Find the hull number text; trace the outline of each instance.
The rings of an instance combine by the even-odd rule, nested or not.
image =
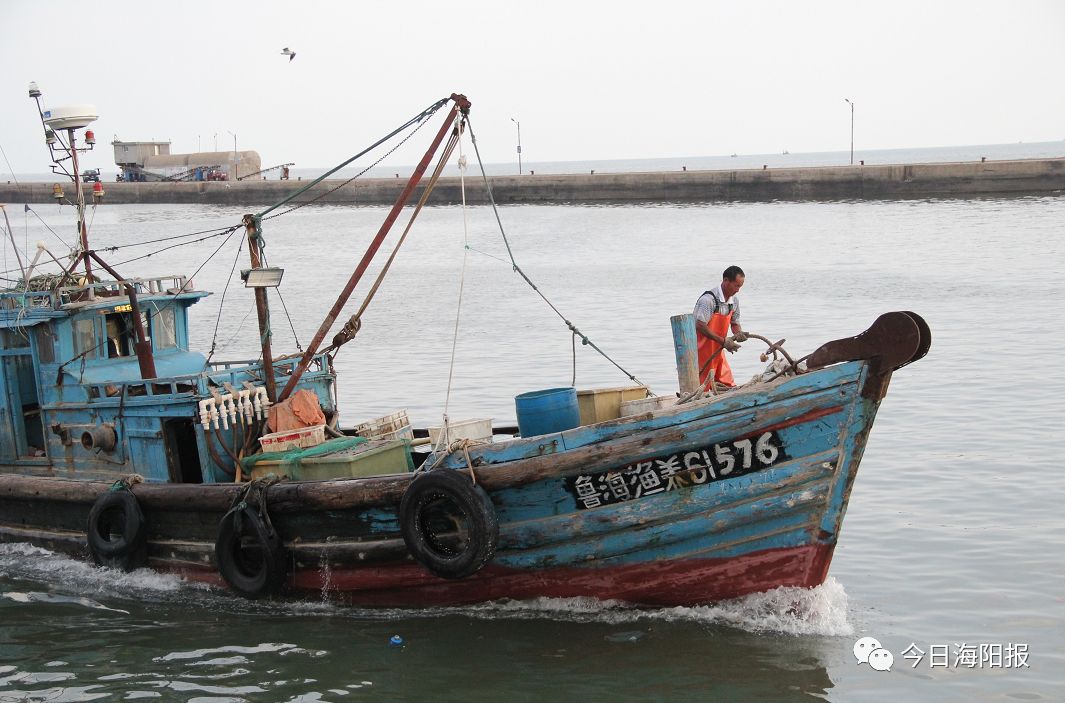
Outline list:
[[[628,466],[597,473],[573,476],[565,478],[566,488],[576,498],[577,508],[588,509],[663,493],[673,490],[741,476],[770,467],[787,459],[781,442],[775,432],[765,432],[759,436],[719,443],[700,449],[685,451],[634,463]]]

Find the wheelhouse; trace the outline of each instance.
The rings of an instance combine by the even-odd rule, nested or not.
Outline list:
[[[193,290],[182,275],[128,281],[136,290],[140,319],[154,359],[156,378],[143,379],[136,353],[134,307],[121,282],[111,281],[39,291],[7,291],[0,293],[0,461],[21,473],[86,479],[118,477],[137,472],[149,481],[187,483],[229,481],[253,437],[243,421],[203,422],[200,401],[263,385],[264,369],[257,360],[214,362],[189,348],[188,308],[209,293]],[[326,410],[335,416],[335,378],[324,356],[318,356],[299,386],[314,389]],[[274,364],[274,376],[289,374],[294,360],[280,360]]]

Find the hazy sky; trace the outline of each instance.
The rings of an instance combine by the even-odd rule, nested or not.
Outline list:
[[[47,106],[94,103],[101,117],[94,127],[101,145],[85,164],[114,170],[110,140],[170,139],[176,152],[233,148],[257,150],[265,166],[291,160],[302,168],[332,166],[440,97],[463,91],[473,102],[473,125],[486,162],[513,161],[518,118],[526,162],[847,150],[850,137],[850,97],[855,103],[856,149],[893,148],[1065,140],[1065,0],[830,2],[778,1],[528,2],[371,2],[277,1],[88,2],[2,0],[0,143],[15,173],[47,172],[47,153],[26,84],[37,81]],[[392,163],[411,163],[417,159],[410,150],[396,154]],[[293,62],[279,52],[286,45],[298,53]]]

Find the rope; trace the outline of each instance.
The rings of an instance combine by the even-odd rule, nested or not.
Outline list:
[[[211,359],[216,349],[217,336],[225,298],[242,251],[245,238],[241,237],[239,246],[234,259],[232,267],[221,297],[213,333],[211,347],[207,356],[208,361]]]
[[[149,314],[149,319],[158,315],[176,302],[176,297],[183,292],[189,281],[192,281],[200,272],[218,253],[222,249],[232,236],[238,227],[233,226],[228,231],[228,235],[224,241],[204,260],[191,276],[186,277],[186,284],[176,291],[166,303],[158,307],[154,314]],[[118,266],[130,262],[126,261],[116,265]],[[221,314],[221,307],[219,310],[219,317]],[[216,331],[217,329],[217,319],[216,321]]]
[[[716,382],[713,374],[708,374],[707,379],[695,390],[677,401],[676,405],[680,405],[688,402],[697,397],[701,397],[711,387],[715,389],[711,392],[716,395]],[[707,360],[699,369],[699,377],[705,372],[713,360],[723,352],[725,346],[720,346]]]
[[[16,175],[14,173],[5,151],[3,149],[1,144],[0,146],[0,154],[2,154],[4,159],[7,164],[9,172],[11,173],[12,177],[16,184],[17,189],[21,196],[21,186],[18,180]]]
[[[798,364],[807,358],[806,356],[794,362],[783,347],[784,339],[774,342],[763,336],[744,331],[747,338],[760,340],[767,344],[768,348],[760,357],[763,362],[767,361],[770,353],[776,358],[776,353],[780,352],[790,364],[790,371],[798,373]],[[697,397],[701,397],[710,388],[712,393],[716,394],[716,383],[713,374],[708,374],[707,379],[695,390],[677,401],[676,405],[684,404]],[[718,348],[699,369],[700,377],[707,369],[713,360],[724,351],[725,346],[718,346]],[[774,380],[787,372],[781,371],[769,380]]]
[[[484,185],[512,265],[512,270],[519,274],[567,326],[575,336],[579,336],[583,345],[589,346],[597,352],[634,382],[642,386],[647,386],[619,364],[594,343],[560,312],[556,307],[533,282],[517,264],[503,226],[496,202],[480,156],[476,137],[470,121],[469,126],[471,138],[477,157]]]
[[[469,248],[468,225],[468,215],[465,186],[465,174],[467,166],[466,157],[462,150],[461,129],[458,140],[460,185],[462,204],[464,242],[463,258],[460,276],[450,363],[443,416],[443,429],[445,437],[445,442],[450,442],[450,432],[448,411],[452,386],[461,313],[464,289],[464,281],[467,267]]]
[[[491,254],[479,250],[473,247],[467,246],[468,250],[485,256],[505,264],[509,264],[510,262],[506,260]]]
[[[220,350],[226,350],[238,336],[243,327],[252,313],[256,311],[256,304],[253,302],[245,316],[243,318],[231,337],[220,347]],[[211,356],[208,356],[206,364],[209,364]]]
[[[306,201],[297,204],[287,210],[269,216],[261,219],[268,220],[290,213],[307,205],[312,204],[348,185],[364,175],[401,147],[419,131],[428,121],[423,121],[417,127],[401,140],[393,147],[363,169],[350,178]]]
[[[145,259],[177,247],[200,243],[223,235],[230,235],[240,226],[231,226],[223,231],[205,236],[198,239],[176,244],[136,257],[112,265],[116,267],[140,260]]]
[[[292,193],[273,205],[259,213],[257,217],[264,219],[271,219],[264,216],[294,199],[338,171],[379,146],[412,125],[416,124],[423,125],[442,107],[451,99],[447,97],[438,101],[424,110],[420,113],[373,144],[312,181],[302,188]],[[328,191],[309,201],[298,205],[273,217],[285,214],[317,200],[332,191]],[[418,130],[414,130],[407,138],[409,138]],[[398,144],[392,151],[399,146]]]
[[[572,363],[573,365],[571,386],[576,387],[576,341],[577,337],[574,333],[571,337],[572,341]]]
[[[297,349],[301,354],[304,351],[301,345],[296,332],[292,318],[288,310],[284,300],[280,292],[280,287],[274,289],[281,303],[290,326],[295,342]]]
[[[123,478],[116,480],[109,489],[110,492],[118,492],[124,490],[130,491],[134,485],[141,483],[145,480],[142,475],[136,473],[132,473]]]
[[[258,514],[271,534],[275,533],[267,506],[267,492],[270,487],[281,480],[275,475],[269,474],[265,476],[254,479],[244,484],[239,492],[232,502],[229,510],[223,518],[223,522],[232,513],[237,513],[238,521],[240,512],[247,507],[251,506],[257,509]],[[237,529],[239,533],[240,524],[236,524]]]
[[[24,212],[30,212],[43,224],[45,228],[64,244],[67,248],[72,250],[76,248],[72,246],[50,227],[36,211],[27,204],[24,207]]]
[[[125,248],[141,246],[195,236],[216,233],[224,233],[232,228],[224,227],[194,232],[180,235],[176,235],[122,245],[111,246],[103,248],[103,251],[112,252]]]
[[[425,471],[432,471],[436,469],[453,453],[459,450],[463,452],[467,464],[467,468],[473,484],[477,485],[473,462],[469,453],[469,447],[486,444],[482,441],[465,438],[456,441],[449,444],[447,450],[437,457],[431,466],[427,469],[423,466],[417,470],[418,472]]]
[[[95,215],[97,208],[97,204],[94,198],[94,202],[92,203],[89,222],[86,226],[86,231],[91,232],[93,226]]]
[[[340,333],[334,336],[332,344],[323,351],[327,353],[338,348],[350,340],[361,327],[361,317],[374,297],[407,237],[416,219],[420,213],[438,181],[445,165],[456,145],[457,141],[456,130],[449,139],[443,150],[435,168],[426,185],[407,223],[403,232],[356,313],[345,324]]]

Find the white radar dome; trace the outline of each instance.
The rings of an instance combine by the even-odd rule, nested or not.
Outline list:
[[[92,105],[84,104],[53,108],[43,112],[44,122],[53,129],[77,129],[87,126],[98,118],[96,107]]]

